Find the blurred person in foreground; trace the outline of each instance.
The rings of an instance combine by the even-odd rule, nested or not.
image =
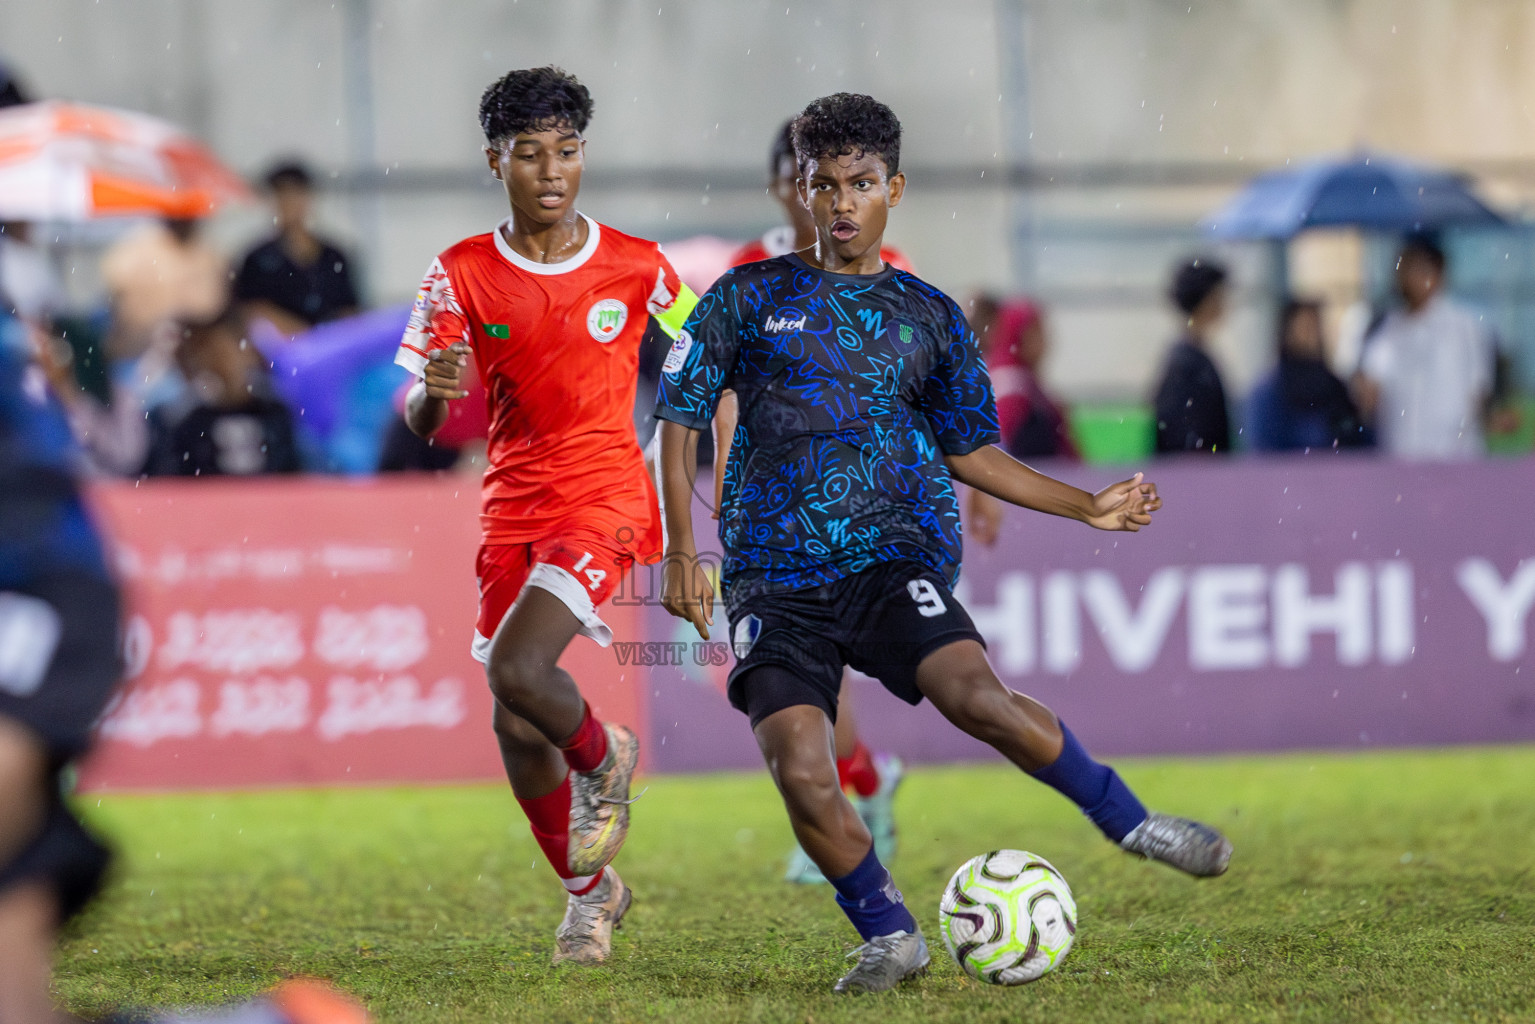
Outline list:
[[[1486,453],[1484,427],[1495,385],[1496,349],[1493,335],[1481,317],[1444,295],[1446,257],[1438,240],[1430,234],[1415,234],[1406,239],[1396,265],[1396,282],[1404,307],[1387,315],[1374,333],[1367,337],[1354,386],[1360,408],[1376,429],[1381,448],[1391,455],[1405,459],[1446,460],[1475,458]]]
[[[115,360],[136,360],[152,347],[156,330],[180,320],[206,320],[217,316],[229,303],[229,268],[224,256],[201,238],[199,219],[164,219],[140,227],[113,244],[102,257],[101,272],[110,297],[112,321],[107,340],[108,355]]]
[[[156,409],[150,414],[152,439],[144,473],[153,476],[248,476],[301,471],[293,414],[272,390],[266,362],[247,337],[244,320],[232,307],[208,320],[182,322],[175,360],[187,386],[179,398]]]
[[[1159,453],[1194,452],[1224,454],[1230,451],[1231,438],[1227,399],[1219,371],[1208,352],[1214,332],[1225,315],[1229,271],[1221,264],[1201,255],[1180,266],[1175,273],[1169,295],[1184,321],[1182,333],[1169,351],[1162,376],[1154,396],[1155,450]]]
[[[81,496],[75,470],[77,453],[64,419],[12,318],[0,313],[0,639],[0,872],[0,1020],[7,1024],[59,1024],[76,1019],[56,1009],[50,988],[56,939],[63,924],[81,911],[97,893],[110,861],[109,851],[79,820],[62,796],[64,769],[92,745],[92,728],[119,680],[120,595],[109,570],[106,550]],[[134,1015],[134,1020],[189,1024],[212,1019],[231,1024],[359,1024],[367,1019],[363,1009],[318,982],[287,982],[263,998],[207,1016]]]
[[[354,283],[349,259],[342,249],[312,231],[311,221],[315,190],[313,176],[304,163],[289,161],[274,166],[264,178],[273,205],[276,234],[246,253],[234,280],[234,296],[249,317],[265,319],[287,336],[298,334],[318,324],[355,313],[360,305]]]
[[[1004,450],[1016,458],[1058,457],[1075,460],[1081,459],[1070,433],[1070,424],[1065,407],[1042,386],[1039,368],[1049,348],[1042,309],[1026,299],[1005,300],[983,293],[970,300],[970,320],[982,342],[983,353],[992,382]]]
[[[1246,435],[1254,449],[1262,451],[1303,451],[1366,446],[1371,440],[1345,383],[1332,372],[1327,361],[1320,302],[1292,297],[1282,307],[1277,333],[1278,366],[1257,384],[1249,399]]]

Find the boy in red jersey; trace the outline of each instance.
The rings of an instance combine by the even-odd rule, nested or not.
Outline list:
[[[584,132],[593,110],[589,91],[566,72],[550,67],[511,72],[486,90],[479,108],[488,164],[505,188],[513,213],[490,233],[467,238],[438,255],[426,274],[396,360],[421,378],[408,396],[404,418],[416,435],[431,436],[447,419],[449,402],[465,397],[459,374],[471,350],[485,390],[490,423],[477,572],[482,600],[472,654],[484,664],[496,702],[494,724],[508,778],[538,843],[568,891],[567,913],[557,932],[554,962],[600,963],[632,896],[611,865],[628,831],[629,784],[638,759],[637,739],[625,726],[597,721],[571,677],[556,664],[565,648],[580,633],[607,647],[613,636],[596,611],[630,567],[657,559],[661,541],[657,499],[631,423],[640,345],[648,313],[673,334],[695,302],[655,243],[630,237],[583,216],[574,207],[584,165]]]

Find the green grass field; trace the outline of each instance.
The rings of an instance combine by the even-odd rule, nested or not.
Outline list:
[[[771,786],[762,774],[651,778],[619,865],[637,900],[605,968],[553,970],[547,963],[563,900],[507,792],[493,786],[86,798],[81,804],[125,853],[111,891],[66,937],[56,978],[60,995],[74,1011],[219,1002],[247,996],[292,973],[325,976],[360,996],[381,1021],[951,1022],[1532,1021],[1535,1009],[1535,748],[1499,748],[1426,752],[1126,761],[1120,769],[1150,804],[1218,823],[1237,845],[1229,875],[1200,883],[1117,853],[1062,798],[998,765],[914,771],[897,800],[904,831],[894,873],[934,946],[934,973],[887,996],[843,998],[828,993],[856,939],[824,887],[800,888],[778,881],[790,837]],[[1077,946],[1059,971],[1023,989],[997,989],[969,981],[943,953],[935,909],[947,876],[970,855],[1009,845],[1046,855],[1072,882],[1082,913]]]

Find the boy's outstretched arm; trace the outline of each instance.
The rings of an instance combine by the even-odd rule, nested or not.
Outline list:
[[[663,585],[661,602],[667,611],[692,623],[702,638],[707,640],[712,619],[714,592],[712,582],[698,560],[692,524],[692,502],[696,473],[696,452],[700,431],[664,418],[658,423],[660,472],[662,487],[661,500],[666,549],[663,558]]]
[[[966,454],[945,456],[946,464],[955,479],[1012,504],[1046,513],[1079,520],[1098,529],[1135,532],[1151,522],[1151,514],[1162,505],[1155,486],[1139,474],[1092,494],[1042,474],[1019,462],[994,445],[984,445]]]

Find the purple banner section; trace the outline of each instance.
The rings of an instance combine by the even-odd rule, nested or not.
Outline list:
[[[1535,740],[1535,661],[1530,648],[1535,596],[1535,460],[1493,461],[1461,465],[1414,465],[1342,455],[1157,464],[1148,467],[1166,503],[1153,525],[1138,534],[1102,533],[1074,523],[1010,507],[998,544],[989,549],[968,542],[958,595],[987,639],[991,661],[1006,684],[1050,704],[1092,749],[1109,755],[1422,745]],[[653,765],[678,771],[761,765],[747,720],[726,704],[724,648],[698,644],[689,626],[650,606],[643,619],[650,640],[674,643],[672,664],[649,667]],[[945,722],[929,705],[911,708],[868,679],[856,678],[853,707],[867,743],[917,762],[996,756]],[[1091,490],[1114,481],[1113,471],[1058,465],[1040,467]],[[700,546],[716,535],[712,521],[699,516]],[[712,640],[726,640],[726,624],[718,621]]]

